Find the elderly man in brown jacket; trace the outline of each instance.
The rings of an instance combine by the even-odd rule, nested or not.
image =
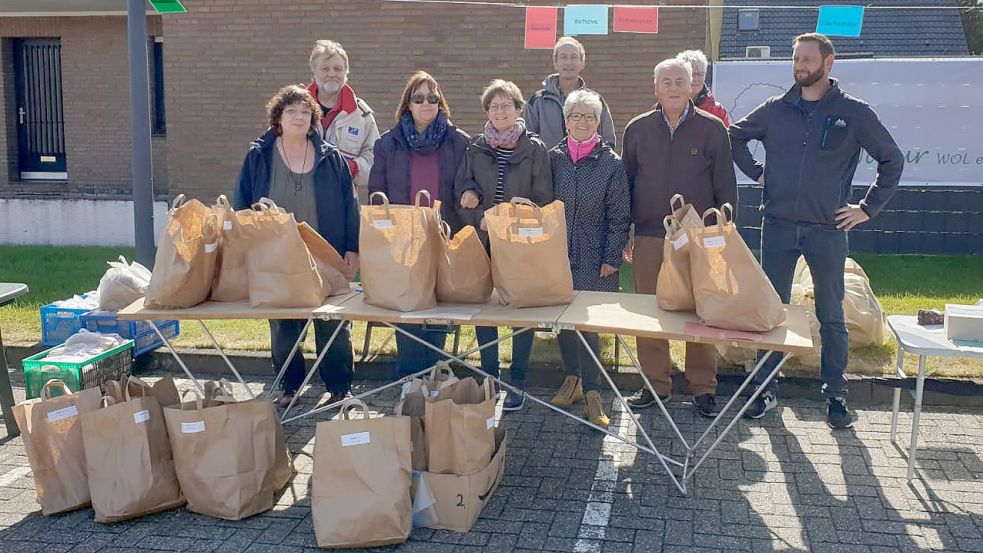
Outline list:
[[[631,194],[631,220],[634,227],[634,238],[625,249],[625,259],[632,264],[636,293],[654,294],[663,256],[664,229],[663,219],[671,213],[670,198],[675,194],[681,194],[700,212],[727,202],[737,206],[737,187],[727,130],[718,118],[696,108],[690,99],[692,70],[688,63],[670,58],[658,64],[654,70],[655,92],[658,99],[655,109],[634,118],[626,127],[623,142],[623,161],[628,175]],[[716,360],[714,346],[705,344],[686,343],[685,373],[693,394],[693,405],[706,417],[716,413]],[[638,338],[637,345],[640,366],[663,402],[669,401],[671,393],[671,363],[668,340]],[[632,408],[644,408],[655,404],[655,399],[646,386],[628,401]]]

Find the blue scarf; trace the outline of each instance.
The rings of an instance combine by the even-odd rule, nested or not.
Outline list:
[[[414,121],[410,112],[405,113],[401,118],[399,123],[402,134],[411,150],[422,152],[428,152],[436,150],[442,142],[446,134],[449,123],[444,112],[439,111],[437,116],[433,122],[426,129],[423,134],[417,133]]]

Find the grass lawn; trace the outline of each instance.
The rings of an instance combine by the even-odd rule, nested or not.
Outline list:
[[[40,340],[39,306],[96,288],[108,261],[123,255],[130,259],[134,252],[128,248],[89,248],[67,247],[0,246],[0,282],[26,282],[32,291],[15,304],[0,309],[0,326],[6,343],[34,343]],[[869,275],[874,290],[888,314],[912,314],[921,308],[942,308],[945,303],[975,303],[983,294],[983,256],[936,256],[856,254],[855,258]],[[266,321],[214,321],[207,324],[222,346],[234,350],[269,350],[269,333]],[[851,351],[850,372],[865,374],[892,374],[896,355],[896,347],[893,341],[883,348],[862,348]],[[983,362],[949,361],[943,364],[931,359],[929,364],[939,368],[939,375],[983,377]],[[175,345],[191,348],[209,347],[208,339],[197,324],[190,321],[182,325],[182,333]],[[391,329],[375,328],[372,333],[369,352],[388,356],[396,351]],[[549,339],[534,349],[534,360],[558,364],[559,354],[555,340]],[[475,347],[474,327],[466,326],[461,328],[461,351]],[[365,323],[355,323],[353,340],[357,355],[361,354],[365,330]],[[602,355],[607,363],[613,361],[613,341],[608,337],[602,340]],[[621,282],[623,290],[632,292],[631,266],[622,268]],[[816,374],[818,368],[794,363],[785,372]],[[683,351],[682,343],[672,343],[673,358],[681,364]],[[502,358],[509,360],[510,347],[502,347]],[[313,337],[309,337],[305,350],[313,352]],[[915,369],[915,358],[907,360],[911,368]],[[623,353],[622,363],[628,363]]]

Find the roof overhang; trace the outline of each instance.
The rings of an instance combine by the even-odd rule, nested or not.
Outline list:
[[[50,17],[127,15],[127,0],[3,0],[0,4],[0,17]],[[146,12],[151,15],[156,14],[155,10],[146,2]]]

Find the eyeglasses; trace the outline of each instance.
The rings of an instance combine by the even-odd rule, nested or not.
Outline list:
[[[422,94],[413,94],[410,99],[412,103],[417,104],[424,104],[425,102],[429,104],[438,104],[440,100],[440,96],[436,94],[430,94],[425,96]]]
[[[579,122],[582,120],[588,123],[591,123],[597,120],[597,116],[592,113],[586,114],[576,113],[572,113],[567,117],[571,120],[575,122]]]
[[[488,112],[510,112],[516,109],[515,104],[510,101],[500,104],[490,104],[488,107]]]

